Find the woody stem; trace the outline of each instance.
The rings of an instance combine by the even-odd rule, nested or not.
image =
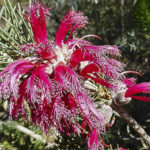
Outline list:
[[[145,130],[141,127],[142,126],[138,124],[135,119],[132,118],[128,113],[122,106],[118,106],[112,102],[111,107],[111,108],[119,114],[121,118],[122,118],[126,121],[129,126],[133,128],[136,132],[143,140],[146,145],[149,146],[150,149],[150,136],[148,135],[147,134]]]
[[[128,125],[134,129],[137,134],[141,137],[146,145],[150,148],[150,137],[142,127],[140,124],[138,124],[136,120],[129,115],[131,114],[128,114],[128,113],[123,107],[119,105],[119,106],[114,103],[114,101],[113,99],[111,104],[112,105],[110,105],[113,110],[117,112],[120,116],[122,118],[126,121]],[[87,88],[89,90],[93,91],[97,92],[98,89],[93,89],[91,90],[91,88],[86,86],[85,88]],[[120,99],[119,101],[121,101]]]

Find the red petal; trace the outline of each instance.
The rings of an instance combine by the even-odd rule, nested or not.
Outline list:
[[[57,45],[61,47],[62,46],[62,42],[64,42],[64,40],[68,31],[71,31],[71,35],[70,33],[69,38],[70,38],[73,32],[77,29],[82,27],[83,28],[87,22],[87,17],[86,17],[80,12],[69,11],[63,19],[60,25],[59,26],[59,27],[56,34],[56,41],[55,39],[56,45]]]
[[[97,77],[99,78],[96,78],[90,75],[87,75],[87,76],[97,83],[104,86],[108,88],[111,88],[113,86],[110,84],[105,80],[98,76]]]
[[[29,12],[30,18],[30,22],[32,29],[35,41],[38,43],[40,42],[47,41],[47,36],[46,23],[45,16],[45,12],[47,12],[47,10],[41,5],[43,4],[37,3],[36,3],[33,5],[32,6],[29,11],[31,12]]]
[[[70,62],[72,68],[73,66],[73,68],[77,66],[81,61],[88,61],[86,60],[91,61],[92,59],[92,55],[88,52],[83,52],[82,50],[78,49],[74,51],[71,57]]]
[[[94,141],[97,145],[98,141],[97,138],[97,134],[95,130],[93,130],[90,136],[90,144],[93,148],[93,146]]]
[[[149,101],[149,97],[145,98],[147,97],[139,96],[134,96],[137,94],[142,93],[146,94],[150,94],[150,82],[142,82],[144,83],[137,84],[127,89],[126,94],[125,92],[125,97],[129,97],[137,99],[144,101]]]
[[[132,96],[133,99],[142,100],[140,101],[150,102],[150,97],[138,96]]]
[[[81,70],[80,75],[84,77],[86,77],[88,73],[99,72],[99,67],[95,64],[91,64],[87,65]]]
[[[131,87],[136,84],[136,79],[134,78],[126,78],[121,81],[129,88],[130,87]]]
[[[133,86],[129,88],[128,89],[125,94],[126,97],[129,97],[139,93],[143,93],[147,94],[150,93],[150,82],[142,82],[144,83],[140,83]]]
[[[80,73],[80,75],[86,78],[90,78],[94,81],[99,84],[107,87],[108,88],[112,86],[107,82],[107,81],[103,79],[95,73],[99,72],[99,67],[95,64],[90,64],[86,66],[85,66]],[[92,74],[98,78],[96,78],[94,77],[89,74]]]
[[[68,94],[69,106],[71,110],[74,110],[76,107],[75,98],[70,94]]]

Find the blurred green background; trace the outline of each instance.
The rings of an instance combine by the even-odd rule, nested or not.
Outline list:
[[[82,11],[88,18],[89,24],[87,25],[87,29],[78,32],[78,37],[87,34],[95,34],[101,37],[103,39],[101,41],[91,38],[91,41],[98,45],[117,45],[121,51],[122,56],[119,60],[126,64],[125,70],[132,70],[139,71],[144,76],[140,77],[135,76],[138,80],[138,82],[145,81],[150,81],[150,0],[83,0],[41,0],[47,7],[51,8],[51,15],[47,21],[47,27],[48,35],[49,39],[54,39],[56,31],[60,22],[62,18],[70,9]],[[51,138],[47,138],[48,142],[44,144],[23,133],[19,131],[10,123],[6,117],[4,120],[0,121],[0,149],[9,150],[27,150],[50,149]],[[123,120],[117,117],[115,124],[109,132],[104,138],[104,139],[108,144],[112,144],[113,149],[117,148],[117,144],[121,147],[129,148],[131,150],[144,150],[148,149],[143,143],[140,137],[131,129],[127,125]],[[125,107],[130,114],[143,126],[150,136],[150,104],[134,100]],[[61,140],[58,137],[56,142],[57,144],[54,149],[67,150],[76,150],[80,149],[82,150],[87,149],[86,142],[83,138],[79,137],[72,137],[74,136],[67,137],[63,134]],[[17,122],[20,123],[24,126],[32,130],[36,133],[46,138],[46,137],[41,131],[41,130],[28,123],[23,123],[21,119]],[[29,1],[25,0],[10,0],[13,6],[20,4],[22,8],[25,8]],[[1,16],[0,21],[0,26],[4,29],[6,24],[4,19]],[[2,102],[0,105],[0,115],[2,116],[4,113],[4,108]],[[9,57],[15,59],[19,56],[15,56],[12,52],[8,51]],[[1,38],[0,42],[8,43],[7,39]],[[4,4],[2,0],[0,0],[1,11]],[[6,66],[6,64],[0,64],[1,68]],[[26,34],[25,30],[22,34]],[[25,43],[23,39],[21,43]]]

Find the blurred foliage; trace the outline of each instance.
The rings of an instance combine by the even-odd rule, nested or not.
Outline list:
[[[129,0],[131,1],[122,0],[118,1],[114,0],[105,1],[107,0],[43,0],[43,2],[47,7],[51,8],[51,17],[48,17],[47,23],[48,35],[49,39],[54,39],[57,28],[62,18],[67,12],[70,9],[82,11],[89,17],[89,23],[86,30],[78,31],[78,37],[87,34],[95,34],[101,36],[102,40],[101,41],[91,38],[88,39],[97,44],[101,45],[104,44],[110,44],[119,46],[123,56],[119,59],[126,64],[126,70],[132,70],[139,71],[143,74],[143,78],[138,78],[139,81],[150,81],[150,8],[150,0]],[[0,12],[0,67],[1,70],[9,63],[23,56],[19,48],[21,44],[31,43],[33,41],[33,37],[30,26],[24,19],[22,15],[24,12],[25,5],[30,1],[26,0],[11,0],[13,8],[7,0],[1,6],[2,2],[1,0],[0,3],[1,7]],[[12,149],[19,150],[24,149],[28,150],[32,149],[34,150],[51,149],[48,142],[46,145],[38,141],[23,133],[20,133],[12,124],[6,123],[0,125],[0,147],[5,150]],[[105,142],[112,145],[112,149],[118,148],[117,144],[123,147],[133,150],[147,149],[146,147],[136,133],[130,129],[124,121],[117,117],[115,124],[109,132],[103,137]],[[146,131],[150,134],[149,116],[150,116],[149,110],[150,104],[139,102],[133,102],[125,107],[139,123],[145,127]],[[86,143],[85,139],[78,136],[75,137],[72,135],[68,137],[65,135],[60,135],[55,139],[57,144],[53,149],[70,150],[87,149]],[[22,124],[26,127],[43,136],[39,129],[29,124]],[[4,114],[3,104],[0,104],[0,115]],[[23,123],[21,119],[19,123]]]
[[[150,31],[150,4],[149,0],[138,0],[135,6],[135,15],[136,21],[141,28],[146,31]]]
[[[15,5],[13,7],[9,0],[4,0],[0,12],[0,17],[2,24],[0,27],[0,47],[1,51],[0,52],[0,56],[1,70],[7,65],[15,60],[19,57],[23,57],[24,54],[20,51],[20,45],[29,43],[29,42],[33,41],[33,36],[28,22],[26,22],[22,14],[25,13],[25,10],[20,7],[22,6],[18,3]]]
[[[11,149],[20,150],[41,150],[45,149],[45,144],[43,144],[43,143],[39,141],[34,139],[35,138],[30,137],[27,135],[23,133],[17,131],[19,130],[16,130],[15,125],[16,124],[13,124],[9,122],[4,122],[6,123],[0,124],[0,137],[1,135],[0,142],[0,148],[4,149],[5,150],[13,150]],[[39,130],[34,128],[33,127],[28,126],[29,129],[29,127],[36,131]],[[40,131],[39,133],[41,133]]]
[[[59,146],[56,147],[55,145],[51,150],[61,149],[62,150],[78,150],[83,149],[81,150],[86,150],[88,149],[87,144],[84,137],[80,136],[74,136],[72,135],[68,137],[67,135],[63,134],[60,141],[60,138],[54,142],[58,143]]]

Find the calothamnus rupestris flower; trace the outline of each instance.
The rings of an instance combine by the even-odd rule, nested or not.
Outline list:
[[[57,31],[55,41],[51,41],[47,39],[46,19],[45,15],[49,12],[41,3],[34,3],[28,10],[29,17],[25,16],[26,19],[30,22],[35,40],[35,43],[21,46],[21,50],[26,54],[31,56],[24,59],[21,59],[7,66],[0,74],[0,97],[5,100],[10,99],[9,111],[11,118],[17,119],[20,113],[24,117],[26,117],[26,113],[24,109],[24,100],[30,109],[32,122],[42,128],[47,132],[49,128],[54,127],[60,132],[64,132],[68,135],[72,132],[77,135],[81,133],[86,134],[88,146],[90,150],[99,149],[103,149],[103,144],[106,146],[102,141],[101,134],[105,134],[105,123],[103,114],[101,112],[97,111],[91,100],[89,91],[85,89],[84,84],[89,78],[99,84],[115,91],[117,85],[113,85],[115,81],[120,81],[122,76],[121,72],[124,65],[116,60],[108,56],[120,56],[120,52],[116,46],[111,46],[107,45],[101,46],[96,46],[84,39],[90,36],[98,37],[94,35],[85,36],[81,38],[74,37],[72,36],[75,31],[80,28],[85,28],[85,25],[88,23],[87,18],[82,12],[70,11],[65,15]],[[133,97],[142,100],[146,99],[132,95],[141,92],[146,93],[150,90],[149,83],[143,83],[136,85],[134,85],[128,89],[127,80],[123,80],[122,84],[124,84],[127,90],[124,97]],[[77,117],[81,115],[83,119],[82,123],[78,122]],[[104,78],[99,75],[102,74]]]

